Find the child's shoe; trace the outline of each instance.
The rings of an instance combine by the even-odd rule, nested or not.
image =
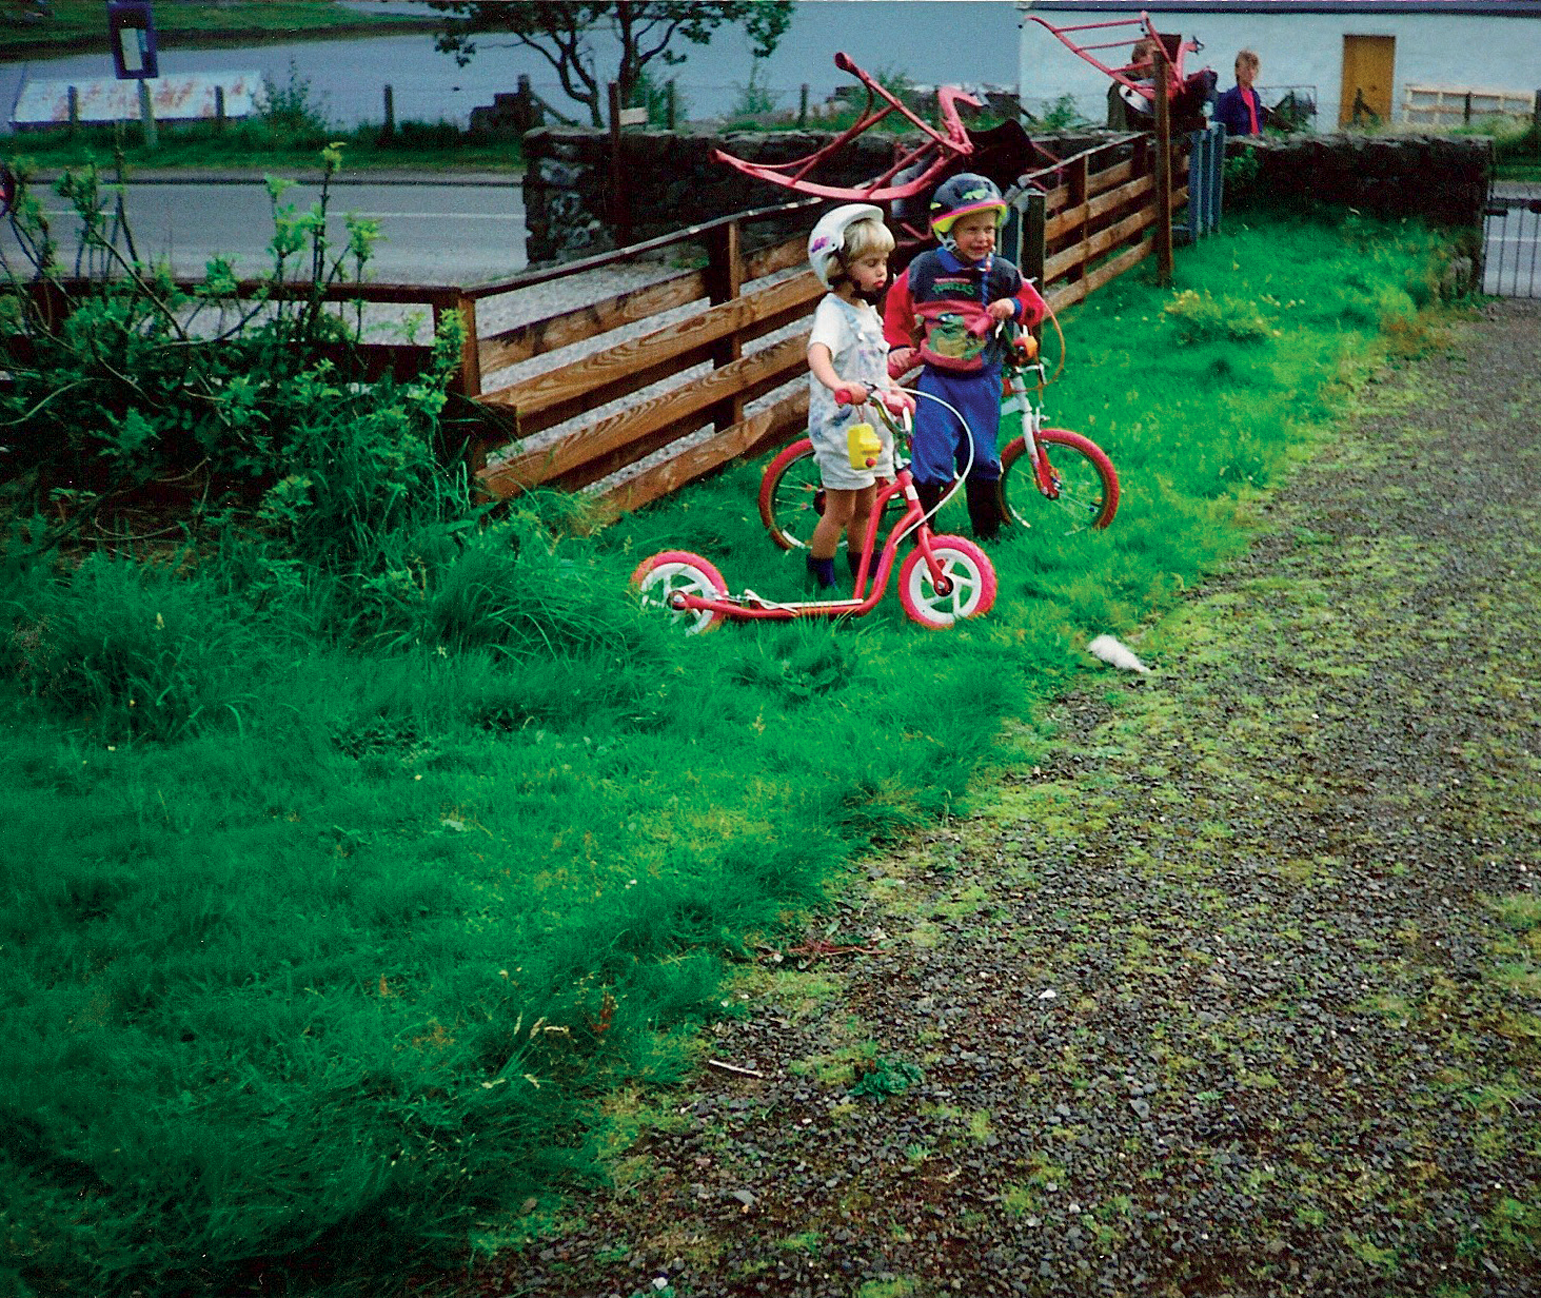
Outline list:
[[[967,507],[972,532],[977,540],[984,542],[992,542],[998,539],[1003,518],[1000,503],[1000,489],[998,481],[977,480],[972,478],[965,481]]]
[[[806,556],[807,570],[814,583],[820,591],[834,588],[836,584],[833,558],[817,558],[811,554]]]

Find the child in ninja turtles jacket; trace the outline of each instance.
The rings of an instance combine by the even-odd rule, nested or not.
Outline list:
[[[902,375],[918,358],[923,366],[916,389],[923,394],[915,415],[911,470],[921,502],[930,513],[968,461],[967,435],[972,434],[973,462],[964,484],[972,532],[980,540],[996,539],[1002,520],[999,486],[1001,464],[996,444],[1000,418],[1002,370],[1012,331],[997,329],[1004,321],[1030,328],[1046,315],[1046,303],[1008,259],[994,255],[997,231],[1007,209],[998,187],[985,176],[961,172],[939,185],[930,203],[930,227],[942,246],[918,255],[888,291],[883,328],[890,348],[889,373]],[[962,413],[966,429],[947,405]]]

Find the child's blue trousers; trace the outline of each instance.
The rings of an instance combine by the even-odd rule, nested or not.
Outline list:
[[[934,395],[960,412],[972,436],[974,461],[968,475],[972,480],[992,482],[1001,478],[1001,465],[997,446],[1001,401],[1001,371],[997,366],[965,374],[944,372],[925,365],[915,387],[924,395],[918,398],[912,442],[911,473],[917,484],[944,485],[963,472],[970,458],[964,431],[953,411],[929,398]]]

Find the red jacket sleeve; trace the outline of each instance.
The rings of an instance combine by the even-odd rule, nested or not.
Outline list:
[[[889,289],[885,298],[883,328],[885,340],[890,349],[919,346],[919,341],[915,332],[916,326],[915,308],[910,289],[909,272],[906,268]]]

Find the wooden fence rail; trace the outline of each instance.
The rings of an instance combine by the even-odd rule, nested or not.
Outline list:
[[[620,324],[634,324],[662,310],[701,301],[702,310],[482,395],[483,404],[510,415],[517,443],[479,476],[489,494],[507,496],[536,485],[585,488],[711,425],[710,446],[691,448],[689,477],[680,479],[681,467],[658,467],[602,494],[621,508],[634,508],[784,433],[806,418],[806,394],[785,399],[746,421],[743,406],[789,383],[806,369],[806,331],[748,352],[746,347],[809,316],[823,289],[810,271],[754,284],[805,262],[805,238],[801,234],[745,256],[741,251],[743,219],[729,218],[707,229],[708,266],[588,307],[519,327],[484,343],[484,359],[539,356],[554,339],[565,345],[597,339]],[[583,413],[649,388],[654,390],[591,423],[574,423]]]

